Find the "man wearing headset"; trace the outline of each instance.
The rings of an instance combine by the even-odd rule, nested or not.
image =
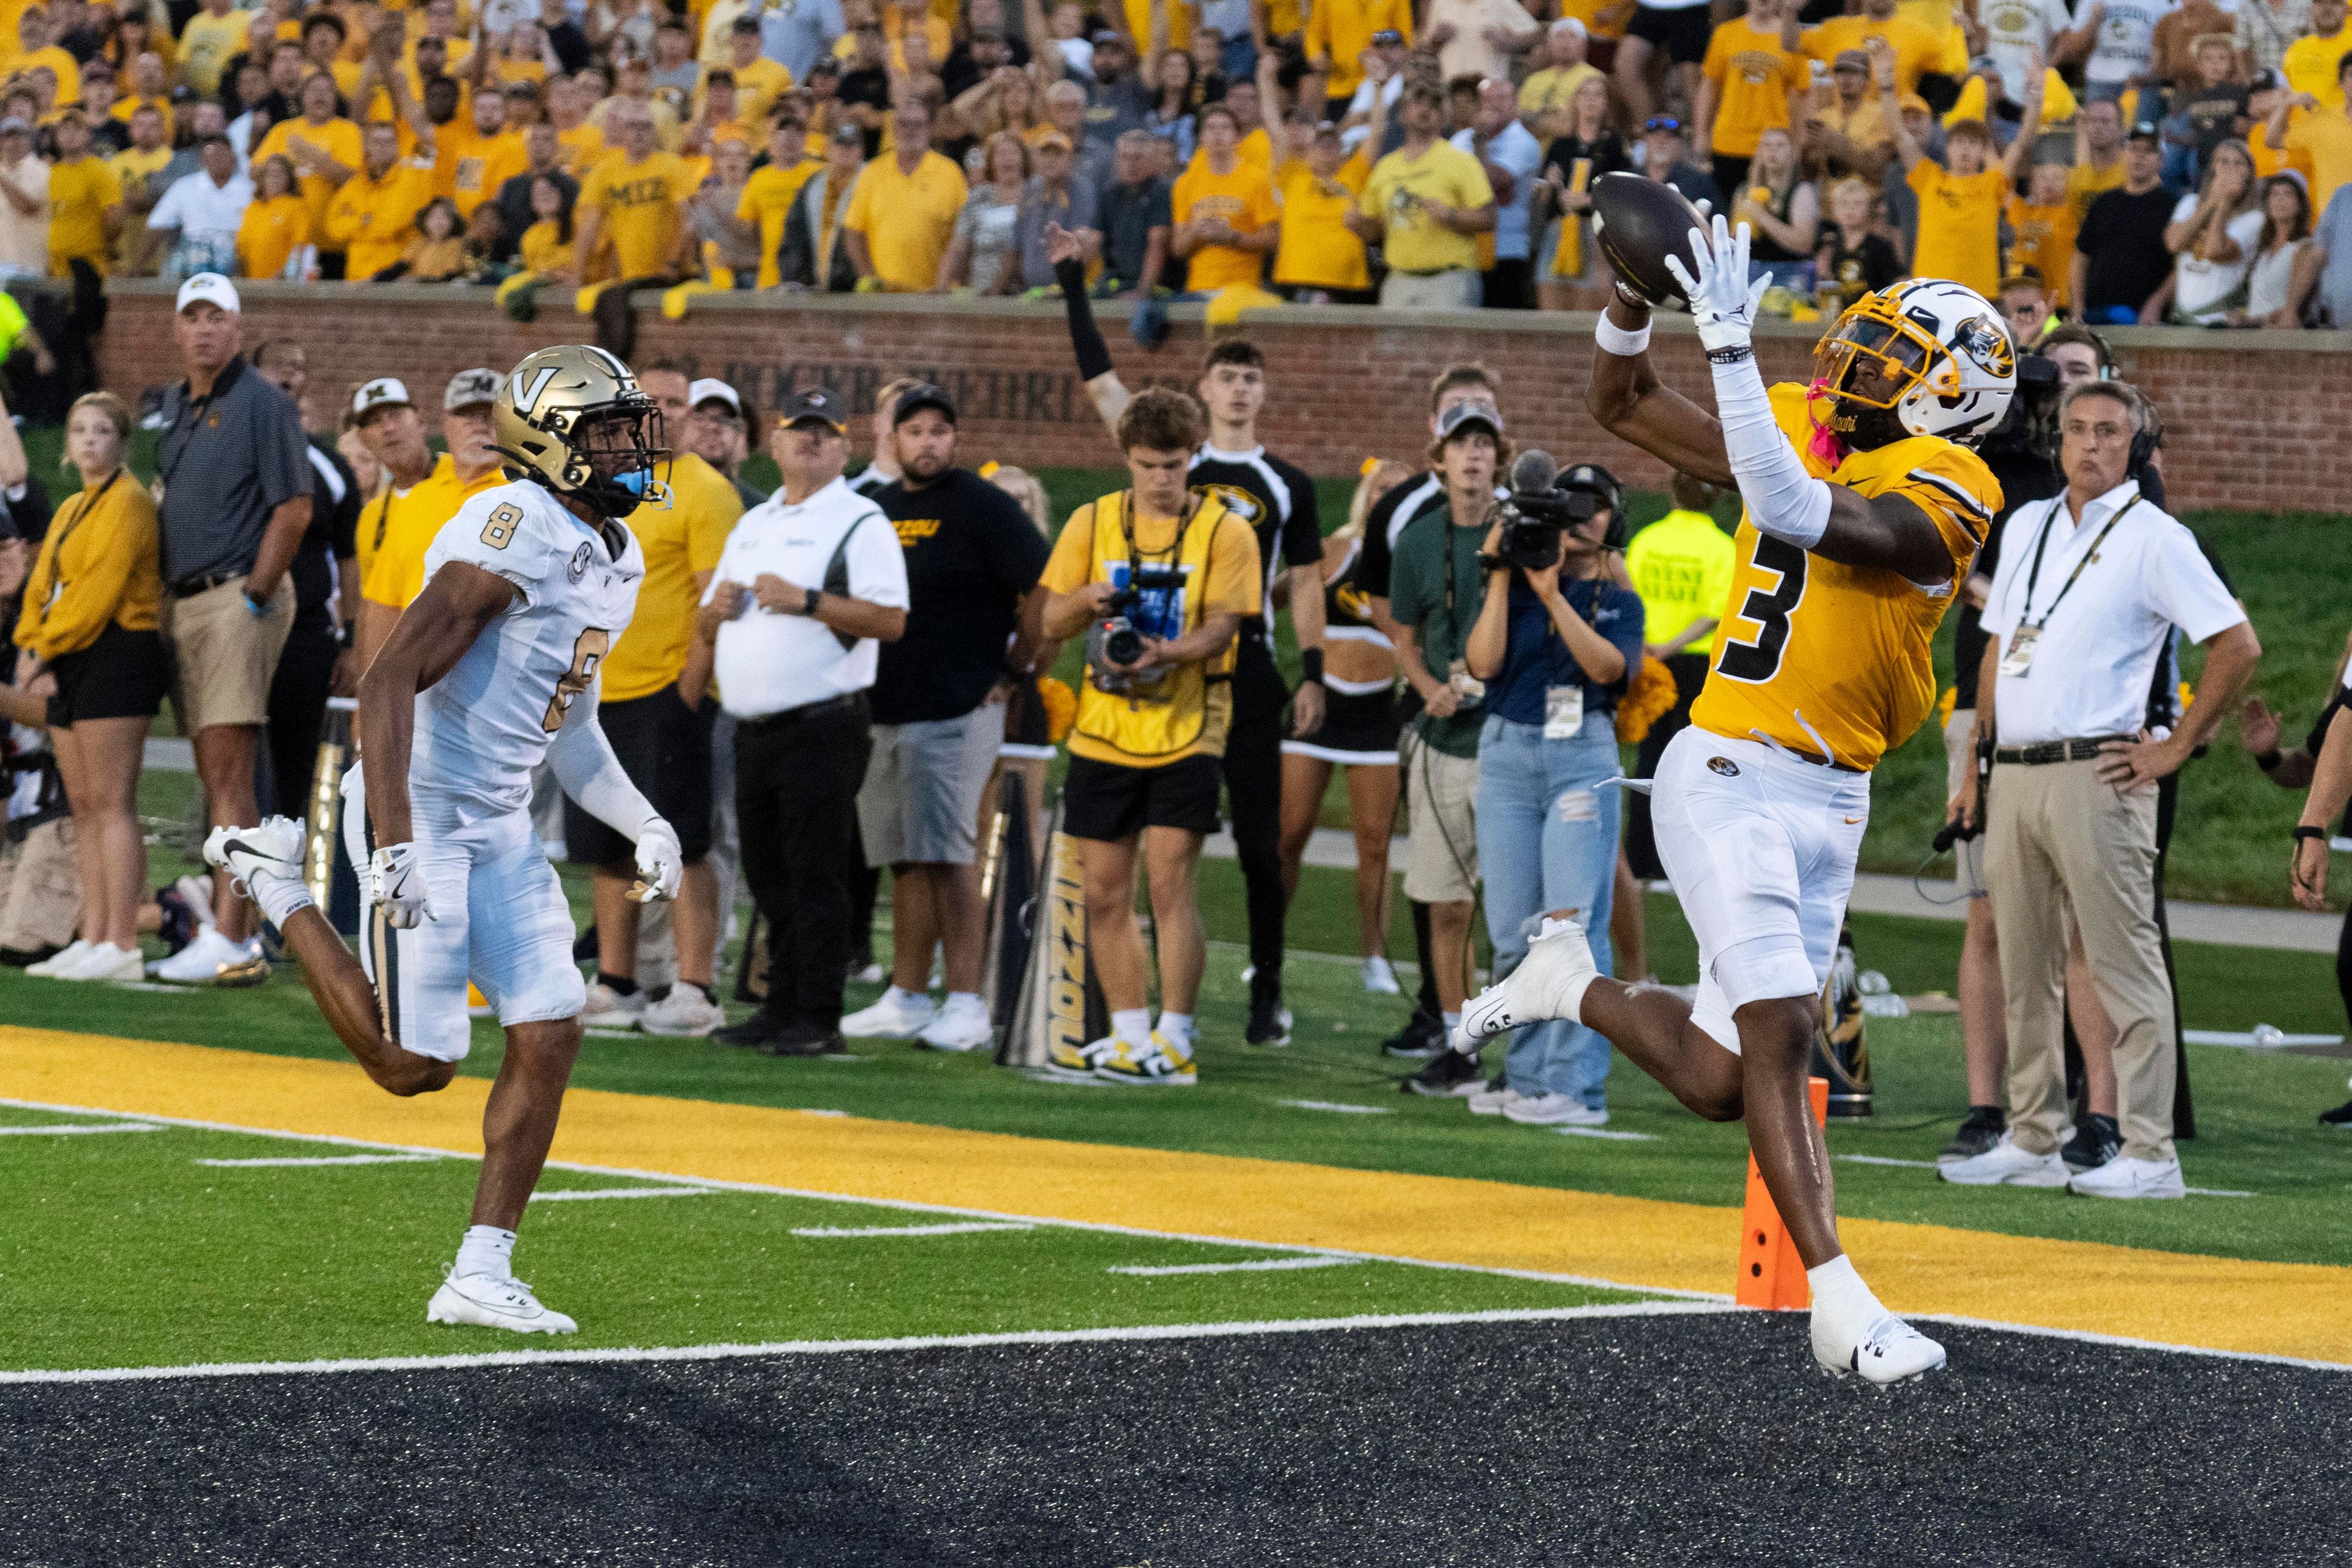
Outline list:
[[[2174,1008],[2154,914],[2158,788],[2235,709],[2261,651],[2245,615],[2188,531],[2143,493],[2141,480],[2157,437],[2145,400],[2120,381],[2086,381],[2069,389],[2059,411],[2063,493],[2015,512],[1982,614],[1987,640],[1979,674],[1978,737],[1991,741],[1994,774],[1985,817],[1986,867],[2000,953],[2009,1047],[2009,1131],[1987,1152],[1940,1166],[1944,1179],[1963,1184],[2018,1184],[2118,1198],[2181,1197],[2186,1190],[2172,1141]],[[2070,910],[2114,1029],[2121,1156],[2071,1175],[2061,1152],[2068,1130],[2062,1042],[2063,910]],[[2209,649],[2198,700],[2169,732],[2147,728],[2147,693],[2176,628]],[[1966,780],[1955,811],[1975,817],[1978,785]]]

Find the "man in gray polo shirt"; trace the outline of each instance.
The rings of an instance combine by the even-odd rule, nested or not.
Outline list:
[[[157,458],[163,492],[161,509],[164,637],[176,664],[175,706],[191,738],[213,826],[257,824],[256,761],[272,678],[293,621],[296,592],[287,573],[311,518],[311,472],[298,405],[246,363],[241,354],[240,301],[231,281],[215,272],[187,279],[178,292],[173,331],[188,379],[167,392]],[[178,953],[151,968],[157,978],[178,983],[255,983],[268,976],[250,909],[220,877],[215,888],[215,924]]]

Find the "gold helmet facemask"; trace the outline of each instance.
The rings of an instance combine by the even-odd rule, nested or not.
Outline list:
[[[669,504],[670,489],[655,477],[657,464],[668,458],[658,405],[641,389],[629,369],[607,351],[588,345],[566,345],[540,350],[526,357],[504,381],[493,406],[495,446],[515,477],[533,479],[561,495],[575,497],[606,518],[624,518],[643,503]],[[626,438],[616,445],[611,437],[618,432]]]

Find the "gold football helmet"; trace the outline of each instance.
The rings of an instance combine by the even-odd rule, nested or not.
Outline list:
[[[606,518],[623,518],[648,500],[667,505],[669,489],[656,478],[656,465],[669,455],[662,441],[661,414],[655,401],[643,392],[628,367],[603,348],[574,344],[542,349],[526,356],[504,380],[494,403],[495,444],[513,478],[532,479],[561,495],[578,498]]]

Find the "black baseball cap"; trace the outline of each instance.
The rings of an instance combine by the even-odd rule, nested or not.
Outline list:
[[[2127,132],[2126,141],[2148,140],[2161,142],[2161,128],[2158,121],[2147,120],[2141,120],[2133,124]]]
[[[893,407],[891,416],[894,428],[912,417],[914,414],[925,408],[937,409],[952,426],[958,422],[957,409],[951,395],[943,388],[934,384],[926,383],[910,387],[900,395]]]
[[[824,386],[806,388],[793,395],[779,412],[778,425],[787,427],[812,421],[824,423],[836,433],[845,433],[849,417],[845,403],[836,395]]]
[[[1603,467],[1590,463],[1574,465],[1559,473],[1554,482],[1554,489],[1573,495],[1591,496],[1601,506],[1613,510],[1618,506],[1622,488],[1613,474]]]
[[[748,15],[740,15],[731,25],[731,31],[735,33],[751,34],[759,34],[761,30],[761,22],[758,16]]]

